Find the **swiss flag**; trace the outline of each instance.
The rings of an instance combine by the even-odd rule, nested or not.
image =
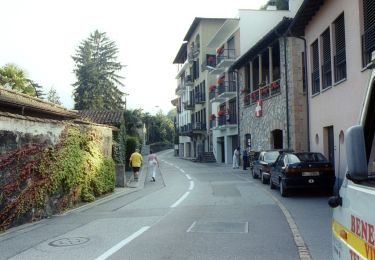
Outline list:
[[[256,117],[261,117],[262,115],[262,108],[263,102],[262,100],[258,100],[256,103],[256,109],[255,107]]]

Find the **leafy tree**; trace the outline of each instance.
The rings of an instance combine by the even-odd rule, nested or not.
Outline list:
[[[33,86],[30,82],[26,75],[26,72],[19,67],[13,64],[6,64],[6,65],[0,68],[0,83],[3,87],[11,89],[28,95],[35,96],[36,92]]]
[[[34,89],[35,93],[35,95],[37,98],[44,99],[45,93],[43,91],[43,86],[42,86],[30,79],[28,79],[29,82]]]
[[[97,30],[86,39],[82,41],[77,50],[75,56],[72,57],[75,63],[75,67],[74,72],[78,80],[73,84],[74,90],[75,109],[81,110],[88,109],[94,109],[98,110],[102,109],[111,110],[122,109],[125,103],[123,99],[124,93],[118,88],[124,85],[119,81],[124,78],[117,74],[124,67],[121,63],[117,61],[117,56],[118,50],[114,41],[109,40],[105,33],[100,32]]]
[[[269,5],[273,5],[277,7],[275,8],[278,10],[289,10],[289,0],[269,0],[265,5],[260,8],[262,10],[266,10]]]
[[[58,105],[59,105],[63,104],[61,103],[59,95],[57,93],[56,89],[53,87],[52,86],[47,94],[47,99],[48,101]]]

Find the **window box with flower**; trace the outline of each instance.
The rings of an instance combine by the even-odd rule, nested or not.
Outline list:
[[[225,114],[226,114],[224,110],[219,110],[218,113],[219,118],[220,117],[225,116]]]
[[[276,94],[274,93],[279,93],[280,91],[280,81],[278,80],[279,81],[275,81],[270,84],[271,95]]]

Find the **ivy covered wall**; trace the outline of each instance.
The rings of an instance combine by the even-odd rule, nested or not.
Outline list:
[[[0,145],[1,149],[0,158],[0,231],[19,224],[49,216],[63,211],[82,201],[93,201],[97,196],[114,190],[115,176],[114,162],[111,157],[112,132],[110,128],[94,125],[82,125],[41,120],[34,121],[24,117],[5,117],[0,115]],[[5,124],[15,123],[19,125],[15,130]],[[55,131],[51,132],[52,127]]]

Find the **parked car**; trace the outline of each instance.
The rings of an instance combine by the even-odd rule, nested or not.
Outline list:
[[[250,151],[248,156],[249,166],[250,172],[252,173],[253,166],[255,161],[258,160],[258,159],[260,152],[256,151]]]
[[[277,186],[279,187],[281,195],[285,197],[290,189],[295,189],[314,188],[323,190],[329,194],[332,193],[335,180],[334,170],[331,163],[321,153],[311,152],[288,152],[284,153],[281,153],[274,164],[272,165],[270,179],[270,188],[273,189]]]
[[[254,179],[260,178],[262,183],[265,184],[269,182],[269,181],[271,166],[276,160],[280,154],[281,150],[269,150],[265,151],[261,151],[257,160],[254,161],[252,171],[252,175]]]

